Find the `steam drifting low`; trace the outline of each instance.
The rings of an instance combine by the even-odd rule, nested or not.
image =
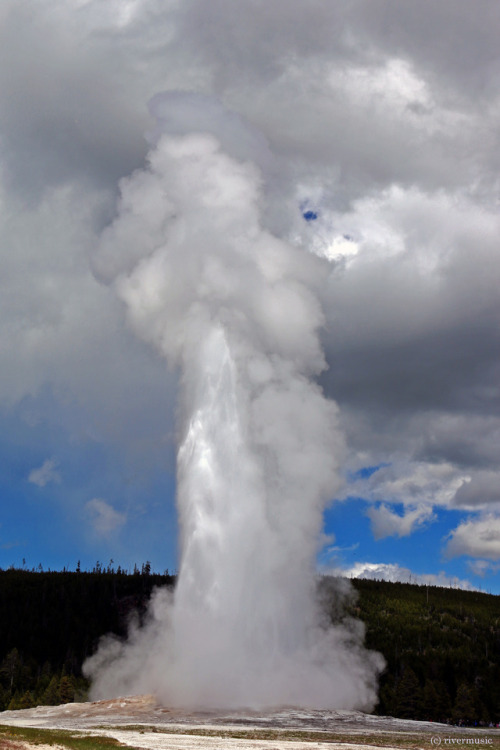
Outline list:
[[[105,232],[94,262],[96,275],[112,285],[125,304],[131,325],[138,335],[153,345],[179,373],[178,440],[178,508],[181,531],[180,573],[174,596],[158,590],[151,603],[148,621],[143,628],[133,628],[126,644],[108,637],[85,666],[93,681],[93,697],[152,691],[170,705],[226,707],[298,704],[305,706],[371,709],[376,701],[376,675],[382,665],[378,656],[362,649],[362,627],[329,626],[323,619],[315,598],[314,564],[324,508],[336,491],[338,466],[343,451],[334,402],[327,400],[314,380],[326,366],[318,334],[324,320],[317,294],[328,271],[328,262],[285,241],[266,227],[266,167],[273,160],[265,140],[241,119],[207,96],[178,93],[157,95],[150,104],[157,121],[147,167],[122,182],[117,218]]]

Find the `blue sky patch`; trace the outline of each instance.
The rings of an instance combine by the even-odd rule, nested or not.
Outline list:
[[[315,221],[318,217],[318,213],[312,210],[308,210],[302,213],[303,217],[307,222]]]

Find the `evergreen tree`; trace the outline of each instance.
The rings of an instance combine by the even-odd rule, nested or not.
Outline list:
[[[13,696],[12,696],[7,708],[9,710],[16,710],[20,708],[20,701],[21,697],[18,691],[16,691]]]
[[[452,713],[452,705],[448,691],[445,683],[437,680],[434,683],[437,695],[436,708],[436,720],[440,721],[445,723],[450,720]]]
[[[474,723],[477,719],[476,711],[474,703],[474,698],[472,690],[469,685],[463,682],[460,685],[458,689],[452,715],[454,722],[460,725],[469,725]]]
[[[11,696],[10,692],[6,689],[2,688],[1,684],[0,687],[0,711],[6,710],[10,701]]]
[[[385,684],[379,688],[379,703],[377,707],[377,711],[380,715],[395,716],[397,712],[396,701],[396,693],[395,689],[387,684]]]
[[[17,648],[12,648],[7,654],[0,665],[0,675],[4,676],[7,680],[7,685],[9,690],[12,691],[14,686],[15,681],[20,672],[22,663]]]
[[[18,709],[23,709],[30,708],[36,705],[32,694],[28,689],[22,696],[19,701]]]
[[[64,674],[60,679],[58,689],[59,699],[58,703],[68,703],[73,702],[75,690],[71,678]]]
[[[414,719],[419,718],[422,709],[421,698],[421,691],[418,679],[414,671],[410,668],[406,666],[402,677],[396,689],[396,715],[401,718]]]
[[[49,684],[44,692],[41,697],[40,703],[43,705],[56,705],[60,702],[59,699],[59,684],[60,678],[55,674],[50,681]]]
[[[430,721],[438,721],[442,718],[439,712],[439,695],[432,680],[427,679],[422,693],[422,719]]]

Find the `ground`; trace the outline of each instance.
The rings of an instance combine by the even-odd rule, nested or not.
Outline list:
[[[481,745],[492,750],[500,750],[500,732],[497,728],[467,729],[427,722],[408,721],[364,714],[356,711],[319,711],[290,708],[261,712],[251,711],[219,712],[185,711],[162,706],[151,696],[136,696],[89,703],[74,703],[53,707],[45,707],[0,713],[0,750],[56,749],[93,750],[120,745],[147,750],[277,750],[368,750],[375,748],[412,750],[455,745]]]

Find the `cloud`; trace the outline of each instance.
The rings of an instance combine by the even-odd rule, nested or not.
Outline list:
[[[55,0],[42,4],[28,0],[17,2],[6,0],[3,21],[0,27],[0,43],[4,54],[9,61],[10,75],[6,75],[4,65],[0,74],[0,90],[6,104],[0,115],[3,149],[3,163],[9,186],[25,200],[37,201],[48,186],[55,187],[76,179],[89,186],[105,186],[114,173],[114,181],[138,165],[145,151],[141,130],[146,126],[145,112],[141,115],[141,103],[132,93],[130,75],[128,86],[123,87],[124,75],[118,73],[110,58],[113,47],[109,39],[103,44],[93,32],[92,26],[106,26],[101,3],[91,3],[76,10],[71,2],[66,4]],[[120,30],[116,29],[117,43],[113,48],[117,63],[124,51],[124,44],[119,43]],[[29,54],[22,54],[22,48],[30,50]]]
[[[22,542],[16,541],[17,542],[12,542],[4,543],[0,544],[0,549],[4,550],[8,550],[21,546]]]
[[[356,564],[349,568],[332,568],[328,572],[333,575],[344,576],[350,578],[358,578],[425,585],[447,587],[459,588],[467,590],[477,590],[470,582],[464,579],[460,579],[455,576],[451,576],[442,571],[437,574],[424,574],[416,573],[407,568],[394,563],[379,563],[361,562]]]
[[[467,564],[472,573],[477,576],[483,578],[487,575],[491,573],[496,574],[500,569],[500,565],[484,560],[470,560]]]
[[[471,473],[480,471],[493,470],[498,463],[498,445],[500,441],[500,421],[493,408],[492,413],[468,412],[421,414],[415,422],[415,429],[420,431],[422,439],[419,449],[419,459],[426,461],[447,461]],[[463,487],[457,494],[468,488]]]
[[[457,492],[453,501],[453,505],[457,507],[475,511],[486,509],[490,506],[495,506],[500,507],[500,471],[484,470],[480,470],[473,473],[471,477],[471,481],[462,485]]]
[[[366,515],[370,518],[373,535],[378,540],[390,536],[396,536],[401,537],[410,535],[417,529],[432,521],[436,518],[430,506],[421,506],[414,509],[406,509],[402,516],[392,511],[385,504],[377,508],[370,508],[366,511]]]
[[[26,205],[2,184],[0,168],[0,218],[2,225],[0,263],[0,408],[32,415],[20,419],[19,430],[24,426],[24,435],[18,437],[25,449],[33,438],[28,422],[45,420],[64,433],[59,443],[50,446],[50,451],[63,456],[69,445],[81,447],[83,443],[101,442],[113,450],[118,447],[136,471],[141,471],[141,465],[157,469],[173,459],[168,454],[168,436],[173,430],[173,410],[167,406],[176,381],[173,373],[165,373],[162,364],[125,329],[121,307],[109,292],[92,274],[88,258],[97,238],[101,214],[109,203],[109,194],[101,190],[85,189],[79,182],[55,188],[47,186],[39,202]],[[76,449],[72,460],[79,462]],[[52,430],[47,436],[48,441],[55,435]]]
[[[402,503],[412,508],[419,507],[420,511],[412,518],[416,519],[424,513],[423,505],[449,507],[453,502],[458,491],[470,481],[470,476],[450,463],[444,462],[435,463],[419,461],[410,461],[400,453],[396,453],[391,462],[377,465],[375,471],[370,467],[355,467],[350,474],[353,479],[344,488],[345,496],[353,491],[369,500],[390,503]],[[383,517],[386,513],[376,511],[376,515]]]
[[[61,475],[57,469],[58,463],[55,459],[47,459],[39,468],[31,470],[28,477],[28,481],[40,487],[44,487],[51,482],[57,483],[61,483]]]
[[[500,560],[500,517],[490,514],[480,519],[473,519],[464,522],[451,532],[445,550],[446,557],[451,558],[465,555],[470,557],[483,558],[489,560]]]
[[[272,3],[224,0],[144,0],[137,2],[2,0],[0,14],[0,46],[4,63],[0,68],[0,216],[2,227],[0,263],[0,404],[43,412],[43,393],[53,393],[51,420],[64,428],[64,445],[82,445],[95,441],[151,470],[162,465],[164,449],[174,428],[172,402],[176,377],[126,332],[121,307],[91,273],[89,261],[104,225],[113,219],[119,180],[143,165],[148,148],[144,133],[152,128],[146,102],[160,91],[200,93],[217,100],[249,126],[253,136],[275,153],[272,170],[264,170],[268,189],[262,220],[304,250],[334,258],[325,276],[323,341],[328,367],[320,381],[326,395],[337,401],[350,455],[357,468],[391,462],[392,469],[358,490],[375,503],[396,503],[499,513],[496,478],[500,470],[498,447],[500,439],[499,218],[497,200],[500,157],[498,71],[499,0],[482,0],[479,14],[476,5],[447,0],[432,4],[369,0],[342,4],[308,0],[276,0]],[[316,221],[304,222],[301,204],[319,216]],[[20,450],[32,439],[25,423]]]
[[[111,535],[126,523],[127,518],[126,514],[115,510],[109,503],[102,499],[94,498],[86,503],[85,508],[86,514],[95,532],[99,535],[106,537]]]

